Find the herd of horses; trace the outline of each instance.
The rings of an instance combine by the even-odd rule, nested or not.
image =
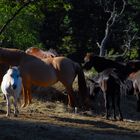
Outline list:
[[[78,95],[79,99],[81,103],[79,107],[90,107],[91,97],[96,94],[93,92],[97,92],[100,90],[103,94],[105,102],[106,114],[106,118],[109,119],[110,98],[112,103],[114,119],[116,119],[115,107],[116,103],[119,111],[119,116],[120,120],[123,120],[123,116],[121,111],[120,102],[120,98],[122,93],[127,91],[125,87],[128,80],[130,80],[132,84],[131,85],[135,94],[137,98],[137,111],[140,111],[140,77],[140,60],[134,61],[129,61],[125,63],[122,63],[107,59],[103,57],[95,56],[91,53],[87,53],[84,58],[84,62],[83,66],[82,66],[68,58],[63,56],[59,56],[56,51],[44,51],[40,49],[35,47],[31,47],[24,52],[24,51],[17,49],[4,48],[0,48],[0,82],[3,82],[4,74],[10,69],[9,66],[18,66],[20,74],[20,78],[22,79],[22,84],[18,85],[23,88],[19,88],[18,92],[21,91],[23,96],[23,102],[22,107],[24,107],[31,103],[32,99],[31,92],[32,85],[40,86],[45,87],[51,86],[59,81],[63,84],[66,89],[68,98],[68,105],[71,107],[78,107],[78,102],[74,97],[73,92],[73,88],[72,86],[76,76],[78,77],[78,88],[79,86]],[[90,68],[94,67],[98,74],[92,78],[89,79],[91,83],[88,91],[88,89],[83,69],[89,70]],[[9,116],[9,103],[7,103],[7,112],[7,116]],[[12,87],[12,92],[16,90]],[[12,74],[10,74],[12,80],[13,79]],[[17,115],[17,109],[14,114]],[[94,90],[97,86],[98,90]],[[15,109],[16,107],[16,100],[15,102]],[[9,84],[9,85],[11,89],[11,84]],[[6,92],[11,92],[10,90]]]

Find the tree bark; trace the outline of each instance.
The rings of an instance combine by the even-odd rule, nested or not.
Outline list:
[[[106,54],[107,46],[107,42],[109,37],[111,33],[111,28],[116,22],[117,21],[118,21],[120,17],[123,13],[125,8],[126,3],[125,0],[123,0],[123,6],[121,11],[119,11],[121,12],[117,14],[116,7],[116,3],[115,1],[113,5],[113,9],[114,10],[110,11],[108,9],[104,11],[110,13],[110,16],[106,23],[105,35],[101,42],[101,44],[98,43],[98,45],[100,49],[100,54],[98,55],[103,56],[107,55]]]

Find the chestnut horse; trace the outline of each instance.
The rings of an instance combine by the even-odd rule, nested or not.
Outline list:
[[[36,47],[31,47],[29,48],[25,51],[26,53],[37,57],[42,59],[47,58],[51,58],[59,56],[55,50],[51,49],[47,51],[43,51],[43,50]]]
[[[87,93],[87,89],[84,74],[82,68],[76,63],[69,59],[65,57],[56,57],[52,58],[40,59],[31,55],[27,54],[23,51],[17,49],[1,48],[0,49],[0,63],[3,63],[11,65],[18,65],[20,68],[21,75],[23,83],[24,89],[24,102],[23,106],[27,106],[27,102],[31,104],[31,86],[34,85],[47,87],[52,85],[59,81],[64,85],[67,91],[68,97],[68,103],[71,107],[75,107],[75,103],[73,95],[72,96],[73,91],[72,84],[77,74],[78,76],[79,94],[82,100],[84,101],[88,98]]]

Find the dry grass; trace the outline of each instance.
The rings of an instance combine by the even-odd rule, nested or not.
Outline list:
[[[89,111],[84,112],[80,111],[76,114],[71,112],[71,114],[67,109],[67,99],[65,94],[63,94],[65,88],[59,83],[52,87],[44,89],[42,88],[38,89],[34,87],[33,94],[33,101],[31,105],[25,108],[20,108],[20,112],[18,118],[14,118],[12,114],[10,118],[5,118],[6,109],[5,105],[6,105],[1,96],[0,99],[0,140],[25,140],[23,139],[30,140],[60,140],[64,139],[71,140],[92,140],[96,139],[100,140],[104,139],[111,140],[119,140],[123,139],[132,140],[130,139],[136,140],[140,138],[140,114],[135,111],[136,110],[135,97],[125,97],[127,96],[122,97],[122,104],[123,112],[125,120],[123,122],[121,121],[106,120],[104,117],[104,112],[103,101],[101,96],[98,97],[94,103],[95,107],[93,112]],[[77,86],[75,82],[75,89]]]

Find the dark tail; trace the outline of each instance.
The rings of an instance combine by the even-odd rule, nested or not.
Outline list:
[[[88,92],[85,78],[84,73],[82,69],[78,63],[76,63],[77,72],[78,76],[78,82],[79,90],[79,94],[81,97],[83,103],[87,106],[88,105],[89,107],[89,101],[88,103],[89,99],[89,95]]]

